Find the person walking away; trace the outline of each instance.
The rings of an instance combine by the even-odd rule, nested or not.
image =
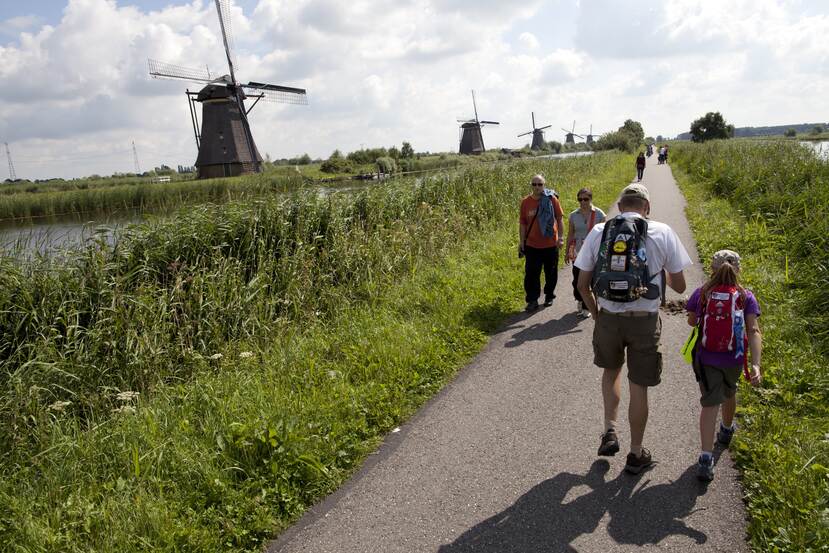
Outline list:
[[[604,417],[604,429],[598,451],[599,456],[614,456],[620,449],[616,423],[621,394],[621,369],[627,353],[629,396],[630,450],[626,458],[625,471],[636,474],[653,464],[651,453],[642,445],[648,417],[648,388],[660,384],[662,368],[662,354],[660,350],[661,324],[659,309],[662,282],[661,271],[666,269],[668,286],[681,294],[686,288],[683,270],[693,263],[674,230],[665,224],[646,219],[650,211],[649,193],[645,185],[634,183],[623,189],[618,202],[620,215],[594,227],[588,235],[574,263],[580,270],[578,287],[584,301],[595,320],[593,339],[594,364],[603,369],[601,386]]]
[[[666,149],[664,145],[660,147],[658,151],[658,164],[664,164],[665,160],[665,151]]]
[[[637,181],[641,181],[643,177],[644,170],[646,165],[646,160],[644,152],[640,152],[636,160],[637,177]]]
[[[667,164],[668,163],[669,151],[669,147],[670,146],[666,145],[664,147],[664,157],[663,155],[664,163]]]
[[[607,216],[603,211],[592,204],[592,190],[588,188],[581,188],[576,195],[580,207],[570,213],[568,218],[567,251],[565,261],[566,265],[575,260],[587,235],[595,225],[604,221]],[[590,315],[578,289],[578,276],[581,270],[574,264],[572,268],[573,279],[572,284],[577,307],[577,315],[581,318],[586,318]]]
[[[525,268],[524,285],[526,305],[526,311],[531,312],[538,308],[538,301],[541,291],[540,276],[543,267],[545,278],[544,291],[545,295],[544,306],[550,306],[553,302],[557,281],[558,259],[559,248],[563,243],[564,230],[563,225],[563,213],[558,199],[553,191],[545,188],[546,181],[542,175],[534,175],[531,181],[532,193],[523,199],[520,207],[519,230],[519,257],[525,257]]]
[[[753,387],[759,385],[762,379],[760,365],[762,342],[758,319],[760,315],[759,304],[753,293],[739,285],[740,259],[739,253],[729,250],[720,250],[712,256],[710,278],[692,293],[686,305],[688,325],[700,327],[694,357],[694,369],[701,391],[699,424],[701,452],[697,462],[697,477],[703,481],[711,481],[714,477],[713,449],[716,431],[716,442],[727,447],[736,429],[734,422],[737,382],[743,370]],[[716,430],[717,415],[721,408],[722,422]],[[747,353],[751,356],[751,369],[749,373]]]

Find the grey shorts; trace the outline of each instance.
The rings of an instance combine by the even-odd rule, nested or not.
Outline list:
[[[594,364],[602,368],[611,369],[620,368],[625,362],[625,351],[627,355],[628,378],[631,382],[643,386],[655,386],[660,383],[663,363],[660,343],[661,333],[661,319],[657,312],[642,316],[626,316],[601,310],[595,322],[593,336]]]
[[[703,364],[702,369],[705,375],[705,380],[707,387],[700,381],[700,389],[701,393],[700,404],[705,407],[720,405],[727,399],[733,397],[736,393],[737,389],[737,385],[742,369],[740,366],[736,367],[722,368]]]

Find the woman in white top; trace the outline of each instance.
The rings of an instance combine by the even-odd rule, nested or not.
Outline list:
[[[594,225],[604,221],[606,217],[604,211],[592,205],[592,190],[588,188],[581,188],[576,195],[579,203],[579,208],[570,213],[568,220],[567,251],[565,258],[565,263],[569,263],[575,260],[587,235]],[[577,312],[580,317],[586,318],[590,316],[588,311],[577,288],[578,277],[580,270],[573,264],[573,283],[574,297],[577,303]]]

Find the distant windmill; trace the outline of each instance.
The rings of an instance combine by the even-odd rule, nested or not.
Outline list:
[[[216,77],[207,70],[186,68],[149,59],[149,74],[155,78],[177,79],[206,84],[198,93],[186,91],[191,112],[191,119],[198,149],[198,156],[195,164],[198,169],[198,178],[209,178],[231,176],[261,171],[262,160],[252,136],[247,115],[260,99],[291,104],[307,104],[306,91],[302,89],[257,82],[239,83],[236,79],[231,47],[233,40],[230,22],[230,0],[215,0],[230,74]],[[202,119],[200,132],[195,102],[202,103]],[[247,98],[257,98],[247,110],[243,101]]]
[[[560,129],[563,130],[567,133],[565,139],[565,144],[575,144],[574,137],[578,137],[583,139],[584,137],[580,135],[574,133],[575,127],[575,119],[572,127],[573,128],[569,130],[564,128]]]
[[[537,150],[541,149],[544,145],[544,135],[543,130],[548,128],[553,125],[549,125],[542,127],[536,129],[534,117],[534,112],[531,112],[533,130],[526,132],[517,136],[520,137],[531,134],[533,135],[531,147],[532,150]]]
[[[597,135],[592,134],[592,123],[590,126],[590,132],[587,134],[586,139],[586,144],[591,145],[595,142],[595,139]]]
[[[482,121],[478,119],[474,90],[472,91],[473,107],[475,116],[474,119],[457,119],[460,124],[459,154],[479,154],[485,152],[481,129],[482,125],[499,125],[499,122],[493,121]]]

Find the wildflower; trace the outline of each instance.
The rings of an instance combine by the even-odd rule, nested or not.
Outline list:
[[[139,392],[131,391],[123,391],[116,395],[116,400],[123,402],[127,402],[131,401],[135,399],[140,395]]]
[[[136,411],[135,407],[130,405],[124,405],[119,407],[112,410],[113,413],[118,414],[134,414]]]
[[[68,406],[71,405],[71,401],[57,401],[48,406],[48,410],[52,411],[61,412]]]
[[[221,353],[216,353],[208,357],[211,360],[220,360],[223,356],[223,354]]]
[[[240,352],[239,357],[243,359],[249,358],[254,356],[254,353],[249,351],[242,351],[244,352]]]

